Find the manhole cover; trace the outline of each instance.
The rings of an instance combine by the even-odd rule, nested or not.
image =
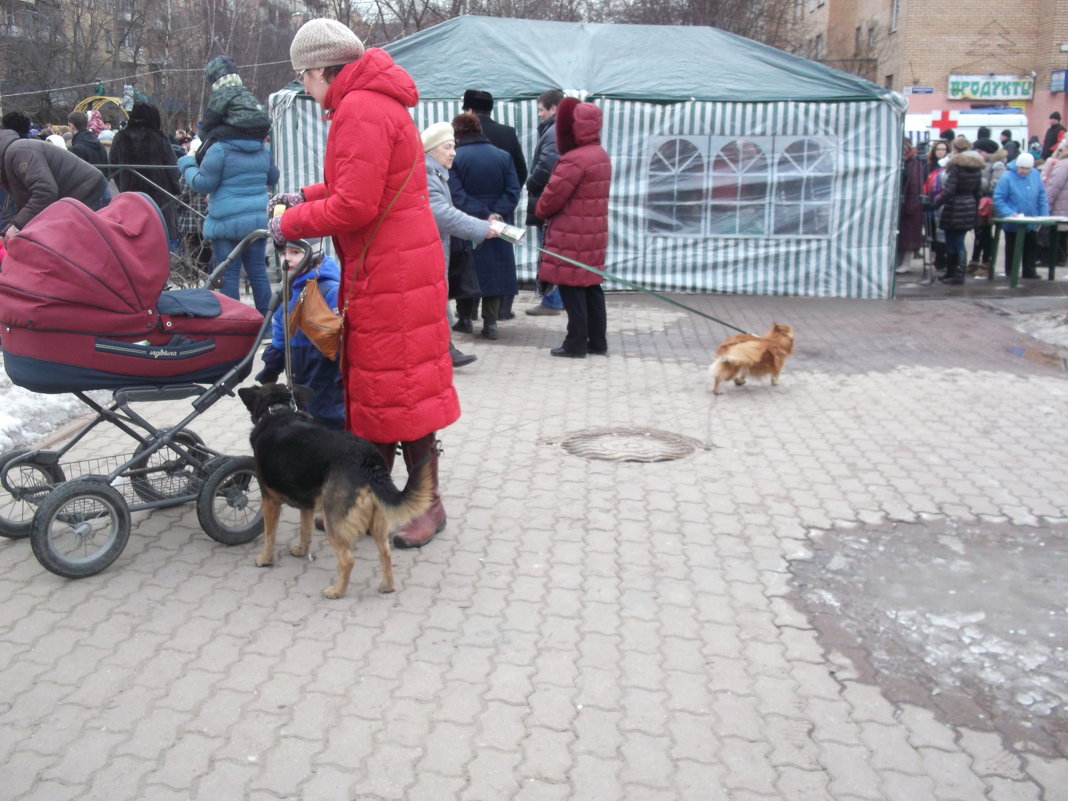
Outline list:
[[[703,444],[691,438],[663,431],[647,429],[594,429],[575,433],[565,438],[561,444],[568,453],[585,459],[611,461],[646,462],[656,462],[676,460],[692,454],[696,450],[703,448]]]

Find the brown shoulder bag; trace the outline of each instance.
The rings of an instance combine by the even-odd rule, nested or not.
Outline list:
[[[288,316],[289,335],[293,336],[298,329],[304,333],[316,348],[331,360],[336,360],[340,342],[342,326],[342,320],[338,313],[328,305],[319,288],[317,278],[311,278],[305,283]]]

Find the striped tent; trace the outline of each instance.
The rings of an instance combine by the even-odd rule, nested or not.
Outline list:
[[[421,94],[413,115],[420,129],[460,113],[460,97],[468,87],[488,90],[495,96],[494,120],[516,127],[529,160],[536,142],[536,96],[552,86],[601,106],[605,116],[602,141],[613,162],[608,272],[659,291],[881,298],[893,295],[903,97],[860,78],[714,28],[582,24],[461,16],[385,47],[414,78]],[[309,97],[287,90],[271,97],[277,120],[274,137],[286,189],[317,180],[325,132],[318,108]],[[521,278],[535,278],[537,253],[531,246],[518,247],[517,263]]]

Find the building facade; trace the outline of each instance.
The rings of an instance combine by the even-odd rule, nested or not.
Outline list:
[[[992,0],[799,0],[794,12],[805,19],[808,37],[807,54],[828,65],[863,76],[906,95],[910,113],[948,113],[985,106],[1014,106],[1028,116],[1030,133],[1042,135],[1054,110],[1068,120],[1068,95],[1065,91],[1068,72],[1068,2],[1064,0],[1018,0],[1014,3]]]

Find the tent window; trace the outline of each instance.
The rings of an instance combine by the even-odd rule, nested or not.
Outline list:
[[[766,215],[769,177],[769,164],[767,156],[762,148],[752,141],[739,139],[727,142],[715,156],[712,166],[712,182],[710,194],[710,221],[709,234],[714,235],[733,235],[754,236],[766,234]]]
[[[813,139],[802,139],[789,144],[778,159],[774,215],[775,221],[773,231],[775,235],[825,236],[829,234],[834,175],[834,166],[832,154],[826,143]]]
[[[646,228],[649,234],[663,236],[704,237],[827,237],[831,233],[835,176],[835,141],[824,137],[775,136],[740,138],[689,136],[660,137],[650,142],[653,150],[647,167]]]
[[[704,203],[705,159],[700,150],[695,144],[685,139],[670,139],[656,149],[649,164],[649,179],[647,200],[648,226],[650,233],[701,236]]]

